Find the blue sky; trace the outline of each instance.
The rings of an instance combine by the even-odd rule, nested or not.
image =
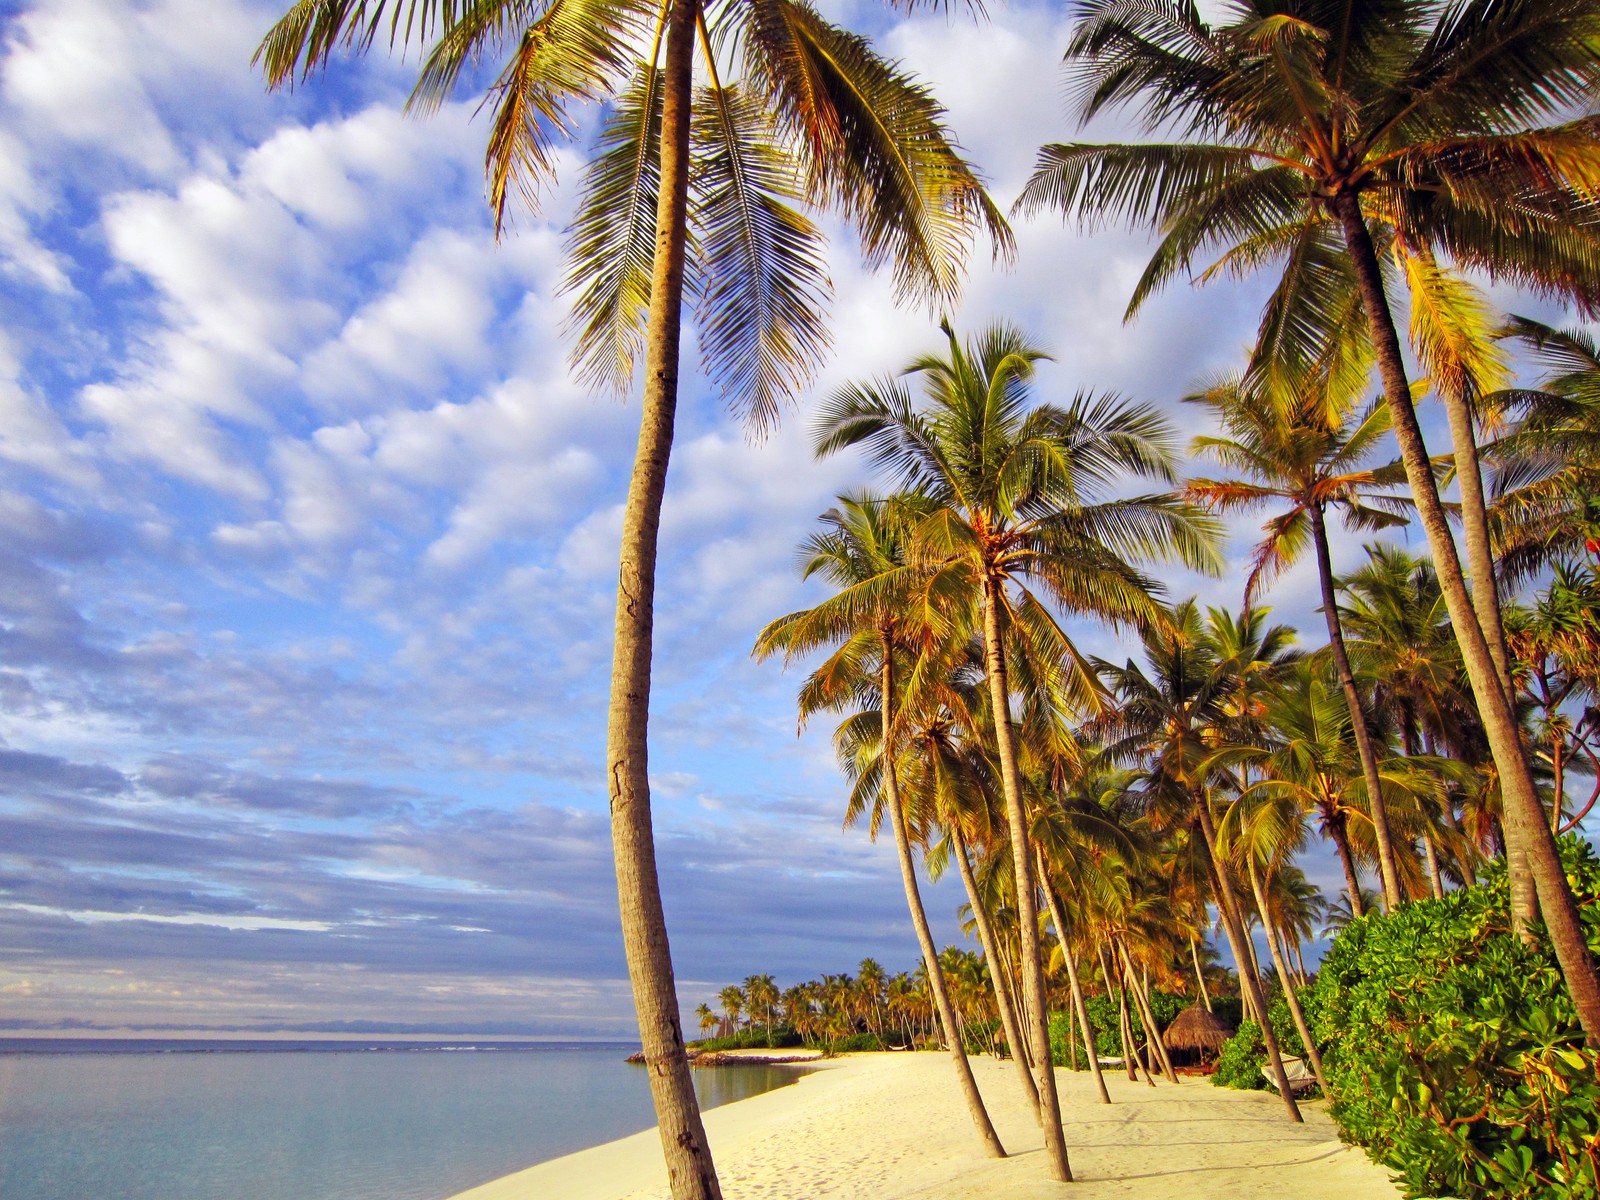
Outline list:
[[[0,926],[0,1029],[393,1028],[629,1037],[633,1027],[618,939],[601,764],[616,537],[637,409],[569,383],[565,364],[562,235],[582,146],[565,156],[560,185],[497,246],[482,198],[483,122],[470,95],[426,121],[400,114],[415,61],[346,61],[292,94],[267,95],[248,58],[279,9],[253,0],[37,0],[0,25]],[[810,458],[807,397],[766,442],[751,442],[696,375],[685,396],[664,521],[652,754],[660,859],[679,977],[688,1004],[755,970],[790,980],[853,967],[866,954],[907,969],[915,954],[890,850],[838,829],[844,796],[823,729],[796,739],[791,674],[747,656],[757,629],[812,596],[793,577],[792,549],[838,490],[868,482],[860,462]],[[978,264],[957,325],[1012,318],[1053,348],[1041,395],[1107,388],[1172,405],[1190,382],[1236,363],[1253,329],[1260,288],[1230,284],[1165,294],[1131,327],[1120,316],[1146,251],[1141,238],[1041,222],[1020,227],[1021,263],[1008,274]],[[1016,196],[1039,142],[1068,136],[1057,66],[1066,24],[1048,5],[1002,8],[980,33],[962,18],[895,19],[850,3],[823,6],[929,78],[1002,204]],[[835,353],[815,389],[890,370],[936,342],[929,313],[895,310],[887,281],[864,275],[844,237],[833,249]],[[1273,595],[1280,616],[1313,631],[1311,578],[1290,574]],[[1172,577],[1172,592],[1236,605],[1240,572],[1216,582]],[[945,940],[955,940],[956,889],[931,892]],[[1087,629],[1090,648],[1111,656],[1123,648]]]

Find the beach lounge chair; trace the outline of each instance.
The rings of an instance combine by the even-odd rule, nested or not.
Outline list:
[[[1317,1086],[1317,1082],[1314,1074],[1307,1063],[1299,1057],[1285,1056],[1282,1060],[1285,1074],[1291,1093],[1297,1096]],[[1261,1072],[1271,1090],[1277,1091],[1277,1081],[1269,1061],[1261,1064]]]

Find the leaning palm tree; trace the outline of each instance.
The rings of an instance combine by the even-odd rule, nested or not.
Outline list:
[[[1286,395],[1275,395],[1269,386],[1254,386],[1231,378],[1188,398],[1209,407],[1221,423],[1221,434],[1195,437],[1191,448],[1237,473],[1229,479],[1191,478],[1187,493],[1218,513],[1275,508],[1252,555],[1243,598],[1248,609],[1257,592],[1304,553],[1308,532],[1316,562],[1330,649],[1349,711],[1359,759],[1373,802],[1371,812],[1386,905],[1392,908],[1401,902],[1399,879],[1378,777],[1377,755],[1349,659],[1338,611],[1327,525],[1328,510],[1338,511],[1346,525],[1374,531],[1403,523],[1389,489],[1404,478],[1397,466],[1365,466],[1389,428],[1387,408],[1380,401],[1361,409],[1357,392],[1333,380]]]
[[[1379,246],[1417,246],[1412,263],[1440,259],[1590,304],[1600,300],[1600,234],[1591,217],[1600,185],[1600,143],[1591,117],[1570,118],[1600,89],[1600,5],[1592,1],[1418,0],[1234,0],[1224,26],[1206,24],[1193,0],[1080,0],[1080,22],[1067,53],[1083,118],[1122,104],[1139,104],[1147,131],[1204,143],[1046,146],[1020,203],[1023,208],[1055,207],[1091,220],[1122,216],[1157,229],[1162,237],[1131,302],[1130,312],[1201,255],[1221,258],[1205,275],[1282,263],[1287,267],[1264,312],[1257,355],[1262,362],[1312,361],[1332,329],[1363,318],[1421,524],[1427,535],[1501,780],[1520,925],[1526,928],[1530,878],[1587,1038],[1600,1044],[1600,987],[1524,753],[1506,666],[1491,643],[1497,600],[1486,577],[1469,593],[1414,406]]]
[[[1210,761],[1237,718],[1229,703],[1255,664],[1248,651],[1223,655],[1205,627],[1193,600],[1178,605],[1165,625],[1148,631],[1142,640],[1146,667],[1129,660],[1121,666],[1101,660],[1099,670],[1118,702],[1090,724],[1091,732],[1105,739],[1105,759],[1140,769],[1148,820],[1157,828],[1187,827],[1203,855],[1211,889],[1235,962],[1245,1003],[1259,1016],[1270,1067],[1292,1121],[1303,1120],[1290,1089],[1243,921],[1244,913],[1217,832]],[[1276,645],[1280,639],[1236,639],[1253,646]],[[1212,624],[1227,626],[1219,613]]]
[[[1454,634],[1431,563],[1392,545],[1365,546],[1367,562],[1337,582],[1343,599],[1340,610],[1354,663],[1372,683],[1374,704],[1392,721],[1405,755],[1444,753],[1475,767],[1487,758],[1480,724],[1472,704]],[[1439,809],[1450,837],[1440,840],[1424,829],[1424,850],[1441,893],[1439,850],[1447,844],[1453,849],[1454,873],[1466,884],[1475,881],[1474,851],[1461,836],[1453,805],[1447,800]]]
[[[782,651],[787,661],[827,646],[834,652],[806,678],[799,697],[801,727],[816,712],[862,709],[841,726],[837,740],[846,769],[857,777],[856,795],[876,783],[870,826],[874,836],[886,811],[893,834],[906,899],[952,1059],[973,1120],[988,1153],[1001,1158],[1005,1153],[986,1111],[969,1064],[916,879],[910,824],[900,791],[897,752],[904,741],[905,721],[897,706],[906,689],[900,677],[919,657],[916,645],[929,626],[919,618],[913,602],[918,575],[905,564],[906,524],[921,508],[915,500],[892,503],[867,495],[839,497],[839,506],[822,516],[822,529],[807,538],[800,551],[804,576],[820,575],[840,590],[814,608],[791,613],[772,622],[759,633],[754,652],[761,659]]]
[[[1036,885],[1015,735],[1005,640],[1014,627],[1033,644],[1050,645],[1066,699],[1088,708],[1097,703],[1094,676],[1047,606],[1130,625],[1158,618],[1157,584],[1133,567],[1133,560],[1164,557],[1215,571],[1214,523],[1170,493],[1120,498],[1112,490],[1128,476],[1174,481],[1171,429],[1152,407],[1081,394],[1065,407],[1033,404],[1034,365],[1046,355],[1013,326],[995,324],[964,346],[946,322],[947,356],[927,355],[912,362],[905,372],[921,381],[926,402],[919,407],[901,378],[848,386],[831,398],[817,419],[817,452],[820,457],[857,445],[901,486],[927,498],[931,512],[915,528],[911,552],[928,567],[930,587],[959,586],[982,610],[985,657],[1016,890],[1025,1004],[1050,1168],[1057,1179],[1071,1179],[1051,1062],[1037,914]]]
[[[497,232],[517,195],[533,206],[555,170],[557,148],[575,130],[574,107],[598,101],[607,113],[571,231],[569,289],[576,292],[574,361],[583,380],[625,391],[644,361],[640,436],[623,515],[606,766],[625,950],[673,1196],[710,1198],[720,1194],[688,1069],[656,869],[650,813],[647,742],[658,533],[678,395],[682,314],[686,291],[697,306],[702,360],[735,409],[761,430],[805,384],[828,343],[823,312],[829,288],[821,237],[799,207],[807,203],[842,214],[857,230],[870,266],[890,265],[900,295],[944,302],[956,291],[974,230],[984,225],[1007,252],[1011,235],[943,125],[943,111],[926,89],[857,36],[825,20],[804,0],[665,0],[299,0],[269,33],[256,54],[272,87],[306,79],[343,48],[365,53],[380,36],[395,46],[428,45],[410,107],[424,113],[439,107],[484,58],[506,60],[484,101],[492,110],[486,166]],[[694,86],[697,41],[705,83]]]

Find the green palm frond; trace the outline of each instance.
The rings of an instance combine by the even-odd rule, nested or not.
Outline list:
[[[708,372],[738,413],[760,433],[775,423],[784,400],[802,390],[829,345],[824,315],[831,294],[821,234],[793,205],[802,198],[803,183],[791,154],[780,144],[772,117],[759,98],[742,85],[700,89],[694,126],[691,219],[702,252],[695,265],[700,344]]]
[[[879,56],[864,39],[826,22],[804,0],[750,0],[743,48],[750,77],[764,89],[788,134],[803,148],[809,194],[843,214],[855,228],[869,267],[889,266],[899,295],[947,303],[955,294],[977,228],[986,230],[998,256],[1009,256],[1014,248],[1011,231],[944,124],[944,111],[930,93],[899,66]]]
[[[545,13],[523,31],[515,50],[485,100],[494,111],[485,162],[489,199],[498,236],[507,224],[509,199],[515,194],[530,210],[537,211],[540,188],[554,176],[552,154],[557,144],[570,138],[575,131],[566,109],[572,101],[594,101],[614,92],[631,69],[630,36],[642,23],[644,14],[636,0],[553,0]],[[443,104],[464,61],[478,52],[480,40],[500,33],[498,21],[512,16],[490,0],[477,0],[486,29],[479,30],[464,22],[451,26],[428,59],[408,106],[424,113]]]
[[[300,0],[272,28],[254,54],[251,64],[263,67],[269,86],[275,88],[307,78],[319,67],[325,66],[336,50],[342,47],[354,54],[363,53],[387,27],[390,45],[426,40],[434,29],[450,25],[467,5],[463,0],[395,0]]]
[[[656,212],[660,178],[660,127],[662,102],[657,70],[646,62],[638,66],[632,86],[620,96],[600,135],[599,151],[586,170],[582,192],[569,239],[571,267],[562,290],[576,291],[571,321],[577,333],[571,357],[580,379],[588,384],[621,392],[627,387],[643,344],[644,322],[649,303],[656,238]]]

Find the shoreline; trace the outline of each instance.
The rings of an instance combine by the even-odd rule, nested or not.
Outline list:
[[[727,1200],[807,1200],[816,1196],[873,1197],[877,1200],[1031,1200],[1062,1196],[1162,1200],[1173,1195],[1220,1200],[1267,1200],[1293,1194],[1297,1200],[1397,1200],[1400,1193],[1360,1149],[1341,1143],[1320,1102],[1306,1106],[1304,1126],[1289,1123],[1274,1095],[1215,1088],[1207,1080],[1150,1086],[1107,1074],[1113,1105],[1098,1104],[1090,1075],[1057,1070],[1075,1183],[1068,1194],[1046,1176],[1038,1129],[1023,1102],[1011,1064],[978,1057],[971,1062],[992,1119],[1011,1157],[984,1158],[945,1053],[912,1054],[855,1054],[814,1062],[796,1083],[704,1113],[705,1125]],[[451,1197],[462,1200],[669,1200],[658,1134],[656,1128],[535,1165]]]

